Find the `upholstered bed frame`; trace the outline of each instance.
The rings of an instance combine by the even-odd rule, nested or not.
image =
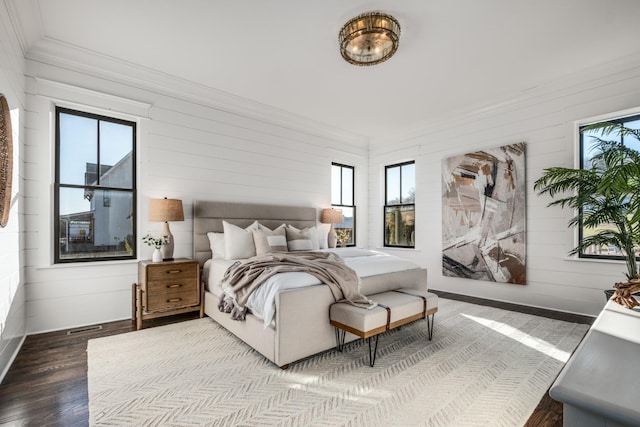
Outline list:
[[[276,311],[274,320],[269,327],[264,328],[262,320],[248,313],[245,321],[231,320],[229,315],[218,310],[218,297],[209,292],[205,292],[205,313],[217,322],[277,365],[284,368],[290,363],[335,347],[335,332],[328,320],[329,306],[335,302],[331,292],[326,284],[282,291],[276,296]],[[315,207],[304,207],[209,201],[195,200],[193,206],[193,227],[194,259],[198,261],[201,267],[212,255],[206,232],[223,232],[222,220],[244,227],[257,220],[262,224],[273,229],[285,222],[299,228],[317,225],[319,214]],[[427,289],[426,270],[419,268],[411,270],[368,277],[362,279],[362,293],[369,295],[397,288],[406,288]],[[349,334],[347,341],[353,340],[358,337]]]

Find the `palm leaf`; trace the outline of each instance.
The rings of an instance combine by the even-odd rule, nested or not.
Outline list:
[[[560,167],[553,167],[544,169],[542,176],[534,182],[534,189],[541,195],[548,195],[553,199],[547,205],[575,209],[577,214],[567,222],[570,228],[582,226],[586,229],[598,230],[592,235],[584,237],[569,253],[573,255],[581,253],[591,246],[616,246],[626,254],[627,277],[637,277],[638,271],[634,248],[640,247],[640,153],[620,142],[620,136],[634,138],[640,141],[640,130],[627,128],[618,123],[602,122],[583,127],[582,132],[589,131],[590,137],[594,138],[589,169],[579,169]],[[613,136],[617,136],[619,140],[607,140]],[[601,229],[604,225],[614,229]]]

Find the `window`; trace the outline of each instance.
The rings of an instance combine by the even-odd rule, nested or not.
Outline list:
[[[332,163],[332,185],[331,200],[332,206],[343,211],[343,224],[333,224],[338,236],[338,241],[342,241],[346,242],[347,246],[354,246],[356,241],[355,239],[356,221],[355,215],[356,209],[354,202],[354,167],[336,163]]]
[[[411,248],[415,247],[415,162],[411,161],[406,163],[391,165],[385,167],[385,195],[384,218],[384,247],[407,247]]]
[[[596,131],[583,130],[586,125],[580,127],[580,166],[583,170],[591,168],[591,159],[593,155],[593,148],[597,142],[597,137],[610,141],[618,141],[635,150],[640,152],[640,146],[638,139],[630,136],[622,137],[616,133],[614,134],[603,135]],[[579,257],[585,258],[624,259],[622,251],[617,246],[591,246],[579,254]],[[640,129],[640,114],[637,115],[612,119],[607,119],[606,122],[618,123],[629,129]],[[582,242],[583,237],[593,234],[598,230],[584,228],[581,223],[579,227],[579,238]],[[636,255],[640,254],[640,248],[637,248]]]
[[[135,146],[136,124],[128,121],[57,107],[55,128],[56,160],[54,209],[55,220],[54,235],[55,263],[136,258]]]

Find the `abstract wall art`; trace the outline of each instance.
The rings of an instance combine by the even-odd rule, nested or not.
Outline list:
[[[442,255],[443,275],[453,277],[525,285],[526,281],[526,192],[525,169],[525,143],[517,143],[445,158],[442,163],[442,189],[443,251]]]

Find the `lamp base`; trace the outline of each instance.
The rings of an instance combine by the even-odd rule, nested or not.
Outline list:
[[[328,235],[328,247],[331,248],[335,248],[337,245],[337,235],[335,230],[333,226],[333,224],[331,224],[330,229]]]
[[[168,222],[165,222],[163,228],[163,237],[166,237],[167,242],[161,247],[161,251],[163,259],[163,261],[169,261],[173,260],[174,244],[174,239],[172,234],[169,228]]]

